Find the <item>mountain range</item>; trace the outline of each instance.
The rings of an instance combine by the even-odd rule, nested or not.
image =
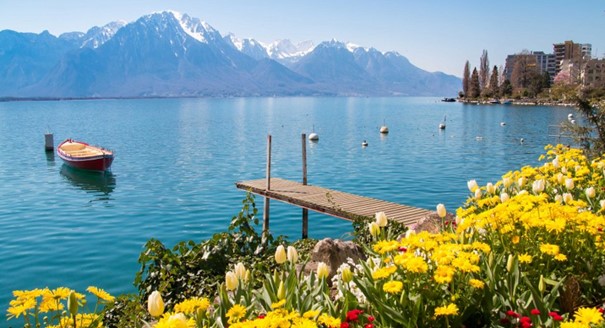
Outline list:
[[[205,22],[177,12],[165,11],[144,16],[131,23],[113,22],[102,27],[93,27],[87,33],[78,32],[64,33],[57,37],[46,31],[39,34],[18,32],[10,30],[0,31],[0,97],[38,97],[61,98],[112,97],[187,97],[222,96],[453,96],[461,89],[461,79],[438,72],[427,72],[411,64],[407,58],[395,52],[381,52],[373,48],[365,48],[333,40],[314,45],[311,41],[295,44],[285,39],[267,45],[252,39],[239,39],[231,34],[224,36]]]

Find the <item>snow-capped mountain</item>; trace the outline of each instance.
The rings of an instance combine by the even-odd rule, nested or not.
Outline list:
[[[457,93],[461,79],[440,73],[429,73],[414,66],[404,57],[395,53],[386,53],[336,41],[321,42],[316,48],[311,41],[294,44],[287,39],[268,44],[264,44],[253,39],[237,39],[234,35],[223,36],[210,25],[198,19],[172,11],[165,11],[146,15],[130,23],[116,22],[100,27],[94,27],[85,33],[78,32],[66,33],[56,37],[47,32],[37,34],[0,31],[0,97],[84,97],[211,96],[302,95],[440,95]]]

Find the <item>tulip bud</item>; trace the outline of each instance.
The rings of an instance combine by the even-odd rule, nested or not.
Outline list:
[[[502,203],[503,203],[509,200],[510,198],[510,197],[506,192],[502,192],[500,195],[500,199]]]
[[[283,280],[282,282],[281,280],[278,288],[277,295],[277,296],[279,300],[281,300],[285,299],[286,295],[286,291],[285,288]]]
[[[244,282],[248,283],[246,282],[250,281],[250,279],[251,275],[250,270],[247,269],[245,273],[244,280]]]
[[[495,186],[491,183],[487,183],[486,188],[487,193],[492,194],[494,194],[495,190]]]
[[[514,256],[512,254],[508,256],[506,268],[509,273],[513,268],[514,260]]]
[[[562,173],[558,173],[557,176],[557,182],[560,184],[564,184],[565,178],[565,177]]]
[[[380,232],[380,228],[376,222],[373,222],[369,223],[369,231],[371,236],[376,237]]]
[[[68,310],[73,317],[74,317],[77,315],[78,311],[78,302],[76,294],[74,291],[71,291],[69,295],[68,302]]]
[[[545,293],[544,292],[546,288],[546,287],[543,275],[540,275],[539,283],[538,288],[541,293]]]
[[[318,265],[317,270],[317,275],[319,279],[326,278],[327,278],[330,272],[330,268],[328,267],[326,263],[322,262],[321,261]]]
[[[230,271],[228,271],[225,276],[225,285],[227,289],[227,290],[232,291],[238,288],[239,284],[239,281],[237,276],[234,272]]]
[[[545,186],[545,182],[543,179],[539,179],[539,180],[534,181],[532,185],[532,189],[535,194],[539,194],[540,193],[544,190]]]
[[[383,227],[387,226],[388,222],[388,220],[386,214],[383,212],[377,212],[375,215],[375,221],[378,225],[379,227]]]
[[[518,180],[517,185],[518,183],[519,188],[522,188],[524,185],[526,181],[526,178],[524,177],[520,177]]]
[[[600,203],[601,209],[605,208],[605,198],[604,200],[600,200],[599,205]]]
[[[349,267],[345,267],[342,271],[342,281],[346,283],[347,283],[351,281],[353,277],[353,275]]]
[[[585,192],[587,197],[590,198],[594,198],[596,194],[595,188],[594,187],[590,187],[588,188],[587,188]]]
[[[246,269],[243,263],[239,262],[240,263],[237,263],[234,269],[235,274],[238,279],[240,279],[244,280],[246,273]]]
[[[559,162],[558,157],[552,160],[552,164],[554,168],[559,168]]]
[[[565,181],[565,185],[568,190],[573,189],[574,187],[574,182],[572,178],[567,178]]]
[[[469,191],[474,193],[476,189],[477,190],[479,188],[477,183],[476,180],[470,180],[467,182],[467,186],[469,190]]]
[[[504,177],[502,180],[503,185],[506,189],[507,188],[512,184],[512,179],[509,177]]]
[[[275,255],[275,259],[278,264],[280,264],[284,263],[287,259],[286,251],[283,245],[279,245],[276,250]]]
[[[560,203],[561,203],[563,199],[562,195],[557,194],[555,197],[555,202]]]
[[[563,174],[567,174],[567,169],[564,165],[561,169],[561,171]]]
[[[573,202],[573,196],[569,193],[564,193],[563,196],[563,202],[564,200],[565,204],[569,204],[572,200]]]
[[[148,311],[150,315],[154,317],[158,317],[162,315],[164,311],[164,303],[162,299],[161,294],[156,290],[149,295],[148,300]]]
[[[475,192],[475,199],[477,199],[477,200],[481,198],[482,194],[482,193],[481,189],[476,189]]]
[[[296,249],[292,246],[288,246],[287,249],[287,257],[288,261],[292,263],[296,263],[298,259],[298,254]]]
[[[444,205],[440,203],[436,207],[437,213],[440,218],[444,218],[445,217],[447,213],[446,214],[446,209]]]

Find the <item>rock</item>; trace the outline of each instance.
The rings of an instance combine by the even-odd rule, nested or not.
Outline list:
[[[332,277],[336,274],[338,268],[350,258],[356,263],[360,260],[365,260],[366,258],[361,247],[350,241],[343,241],[338,239],[334,240],[329,238],[325,238],[317,243],[312,251],[310,260],[305,267],[305,272],[308,273],[315,271],[319,262],[323,262],[327,264],[330,269],[330,274],[327,281],[331,281]]]
[[[447,224],[455,224],[455,215],[451,213],[446,213],[445,219],[440,218],[436,212],[434,212],[419,220],[413,225],[409,228],[417,232],[426,231],[430,233],[439,233],[441,230],[442,220]]]

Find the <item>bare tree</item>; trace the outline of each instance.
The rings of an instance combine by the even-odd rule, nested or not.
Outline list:
[[[525,90],[529,87],[532,80],[537,73],[538,75],[538,69],[536,59],[536,57],[528,52],[529,51],[524,51],[516,56],[511,76],[511,82],[514,89],[518,91]]]
[[[489,80],[489,63],[488,54],[487,50],[483,50],[483,52],[480,58],[479,75],[479,82],[481,90],[485,90],[488,84]]]

